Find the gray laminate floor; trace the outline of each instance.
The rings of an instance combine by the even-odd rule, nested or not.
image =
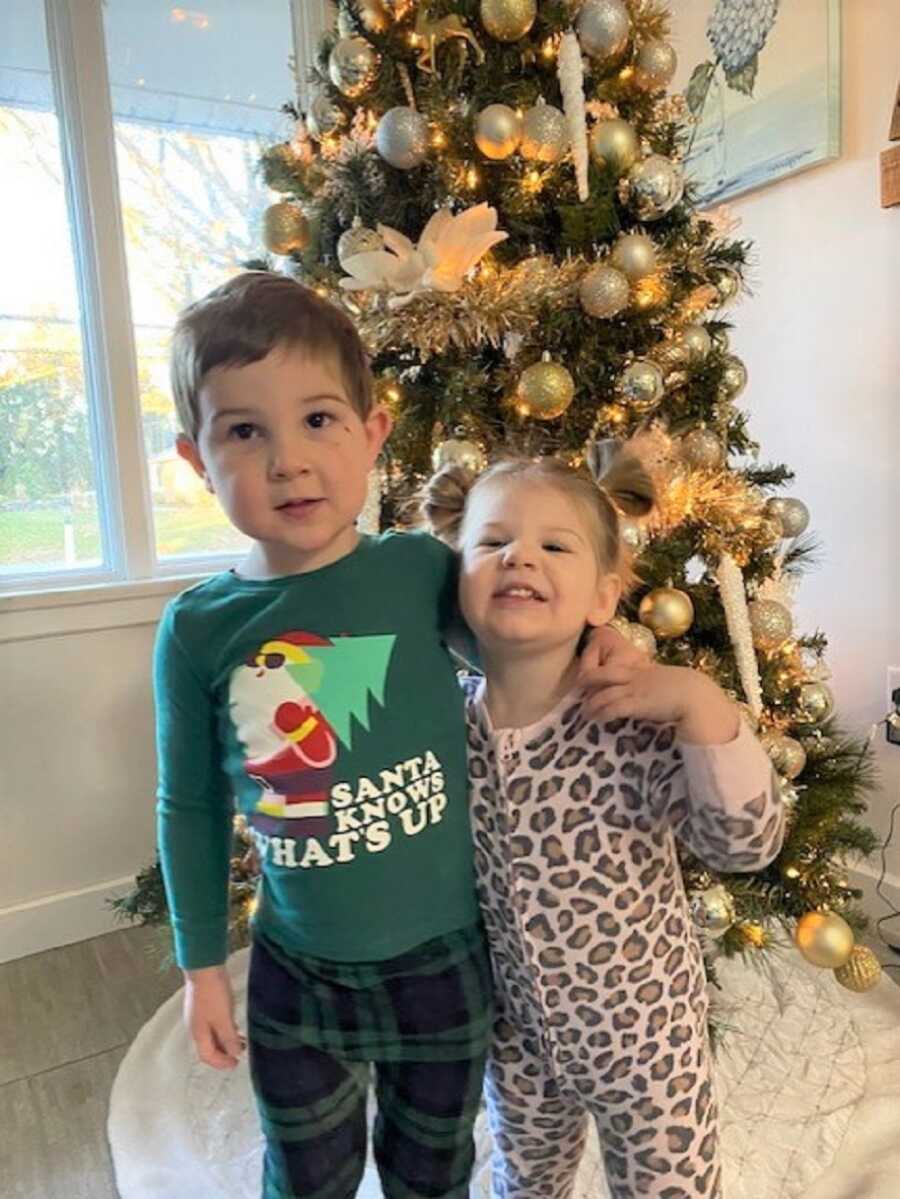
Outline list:
[[[157,1008],[181,983],[175,970],[159,972],[158,937],[143,929],[125,929],[97,938],[0,965],[0,1196],[4,1199],[117,1199],[105,1131],[109,1093],[119,1064],[136,1032]]]

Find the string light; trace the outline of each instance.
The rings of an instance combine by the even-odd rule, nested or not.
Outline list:
[[[446,147],[447,143],[447,138],[443,130],[439,127],[436,127],[432,133],[431,138],[431,145],[437,149],[442,149]]]
[[[534,194],[541,190],[543,181],[540,172],[536,169],[532,167],[525,175],[522,181],[522,185],[525,191]]]
[[[465,179],[466,186],[471,190],[477,187],[480,177],[478,172],[474,165],[470,164],[466,170]]]

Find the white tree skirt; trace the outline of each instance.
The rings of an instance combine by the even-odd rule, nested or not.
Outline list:
[[[808,967],[796,953],[787,953],[763,976],[735,961],[720,965],[727,1022],[733,1027],[717,1057],[716,1078],[721,1107],[726,1199],[896,1199],[900,1193],[900,988],[886,980],[861,997],[842,990],[827,972]],[[168,1000],[141,1030],[122,1063],[112,1091],[108,1130],[120,1199],[171,1199],[174,1195],[203,1199],[259,1199],[262,1148],[245,1059],[234,1072],[217,1072],[195,1063],[181,1020],[181,993]],[[591,1140],[582,1163],[576,1199],[602,1199],[608,1195],[595,1139]],[[477,1131],[478,1158],[470,1194],[481,1199],[489,1195],[489,1137],[482,1114]],[[235,954],[230,963],[236,994],[244,995],[248,953]],[[360,1199],[379,1199],[381,1193],[371,1160],[359,1193]]]

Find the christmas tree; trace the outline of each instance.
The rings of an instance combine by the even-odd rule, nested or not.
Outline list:
[[[621,632],[659,661],[706,671],[737,700],[772,758],[790,816],[780,859],[760,874],[716,876],[685,856],[681,863],[697,921],[705,931],[711,979],[718,953],[757,955],[792,937],[805,956],[854,991],[873,985],[881,970],[872,952],[853,940],[866,923],[846,874],[847,860],[874,852],[877,838],[862,820],[873,768],[863,743],[841,732],[834,718],[822,633],[794,630],[789,600],[797,575],[813,561],[806,506],[783,491],[793,478],[787,466],[761,464],[739,401],[749,381],[746,366],[729,348],[729,312],[743,290],[750,246],[732,238],[721,214],[699,212],[683,164],[704,80],[683,96],[667,94],[676,65],[665,4],[642,0],[341,0],[337,29],[323,38],[312,71],[313,98],[306,113],[289,104],[295,134],[263,155],[264,180],[283,197],[266,212],[264,238],[270,257],[248,265],[285,270],[353,314],[371,353],[378,394],[396,420],[372,502],[383,527],[409,521],[413,497],[434,467],[457,462],[477,472],[496,453],[556,454],[578,465],[592,439],[637,437],[660,492],[659,508],[646,523],[622,520],[641,582],[616,619]],[[246,860],[236,853],[237,888],[247,887]]]

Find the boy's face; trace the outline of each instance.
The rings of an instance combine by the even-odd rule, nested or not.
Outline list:
[[[354,523],[365,502],[367,477],[390,430],[390,418],[384,409],[376,407],[365,421],[352,408],[336,365],[313,357],[305,349],[276,347],[263,359],[249,365],[215,368],[205,378],[199,393],[200,423],[196,443],[182,437],[177,451],[192,464],[221,503],[232,524],[256,542],[247,563],[250,574],[270,577],[313,570],[336,561],[355,548],[358,538]]]

